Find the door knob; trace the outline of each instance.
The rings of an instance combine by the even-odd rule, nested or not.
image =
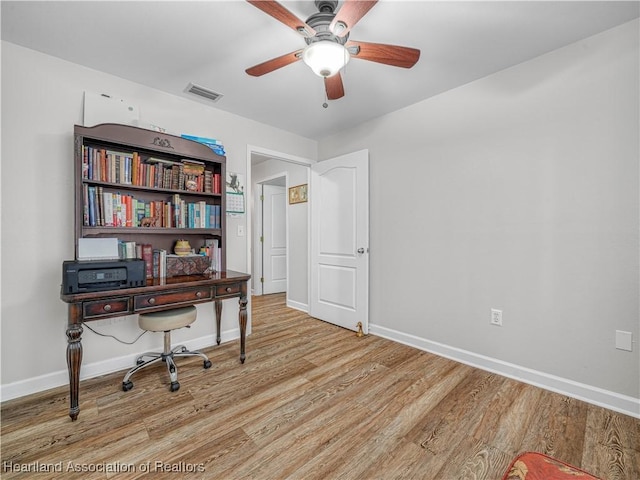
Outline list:
[[[361,254],[365,253],[365,249],[361,247],[361,249],[360,247],[357,251],[357,253]]]

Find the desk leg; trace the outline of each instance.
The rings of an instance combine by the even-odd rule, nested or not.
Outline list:
[[[245,339],[246,335],[247,315],[247,282],[243,282],[241,286],[241,295],[239,299],[239,317],[240,339],[240,359],[241,363],[245,363]]]
[[[81,341],[81,337],[83,330],[81,323],[82,319],[81,308],[82,310],[82,304],[69,304],[68,313],[68,326],[66,333],[68,338],[67,353],[67,361],[69,377],[70,393],[70,404],[69,415],[74,422],[79,414],[79,385],[80,369],[83,351]]]
[[[221,341],[221,326],[222,306],[222,302],[221,300],[217,300],[213,303],[215,303],[216,329],[217,327],[216,333],[216,337],[217,345],[220,345]]]

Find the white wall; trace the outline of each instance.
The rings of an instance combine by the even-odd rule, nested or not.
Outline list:
[[[308,251],[309,240],[308,235],[308,202],[291,205],[287,203],[288,233],[289,237],[288,252],[289,263],[288,268],[289,277],[288,281],[287,302],[289,306],[308,311],[308,268],[309,264]],[[309,167],[276,159],[272,159],[258,164],[252,170],[252,182],[256,184],[285,172],[288,180],[288,186],[294,186],[309,183]]]
[[[316,142],[182,98],[165,94],[159,91],[2,41],[2,315],[1,320],[2,400],[68,382],[66,362],[66,305],[59,299],[62,260],[73,258],[73,125],[83,123],[83,92],[106,93],[129,100],[139,107],[141,121],[162,126],[172,133],[185,133],[222,139],[227,151],[227,170],[246,174],[246,150],[250,144],[315,160],[317,149]],[[81,378],[127,367],[136,352],[163,347],[161,336],[148,334],[133,346],[122,345],[111,339],[99,337],[85,329],[83,336],[84,356]],[[199,305],[199,319],[192,328],[177,331],[174,339],[199,348],[203,343],[214,344],[213,306]],[[227,265],[229,269],[247,271],[247,237],[233,236],[239,222],[246,223],[246,216],[228,219]],[[223,341],[237,336],[237,300],[224,302],[223,325]],[[131,341],[139,332],[135,315],[118,324],[99,327],[105,331]]]
[[[532,381],[574,390],[582,395],[640,413],[640,345],[634,343],[633,353],[614,349],[615,330],[631,331],[636,341],[640,332],[639,287],[639,33],[637,20],[320,141],[320,160],[368,147],[371,164],[371,288],[370,295],[371,331]],[[490,308],[503,309],[503,328],[488,325]]]
[[[587,397],[638,412],[640,361],[637,342],[632,353],[614,349],[614,330],[625,330],[639,336],[639,217],[638,20],[344,132],[319,143],[321,159],[366,148],[370,151],[371,219],[371,331],[510,374],[565,389],[573,385]],[[2,393],[26,393],[36,382],[39,389],[66,383],[65,346],[66,308],[59,298],[61,260],[73,257],[72,184],[72,124],[82,121],[82,91],[107,92],[137,102],[142,119],[179,132],[222,138],[228,150],[228,169],[245,173],[247,143],[315,160],[316,142],[4,42],[2,46]],[[131,348],[85,331],[83,375],[113,366],[109,361],[160,344],[147,337]],[[245,270],[247,245],[229,237],[228,268]],[[214,332],[206,319],[182,335],[202,339]],[[133,316],[111,330],[131,339],[137,329]],[[223,329],[232,334],[237,308],[226,301]],[[489,326],[490,307],[504,310],[504,327]],[[231,233],[243,217],[227,223]],[[201,316],[212,319],[212,313],[201,308]]]

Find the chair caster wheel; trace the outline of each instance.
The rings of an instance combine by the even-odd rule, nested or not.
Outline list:
[[[133,383],[130,381],[126,381],[128,382],[123,382],[122,387],[123,391],[126,391],[124,392],[131,390],[133,387]]]
[[[212,365],[211,361],[207,360],[205,360],[204,363],[204,367],[205,369],[209,369]]]
[[[175,391],[179,390],[180,386],[179,382],[171,382],[170,389],[171,392],[175,392]]]

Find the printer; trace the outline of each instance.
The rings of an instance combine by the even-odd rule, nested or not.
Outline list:
[[[139,287],[146,286],[146,271],[144,259],[128,259],[126,260],[68,260],[63,262],[63,277],[62,282],[63,294],[71,294]]]

